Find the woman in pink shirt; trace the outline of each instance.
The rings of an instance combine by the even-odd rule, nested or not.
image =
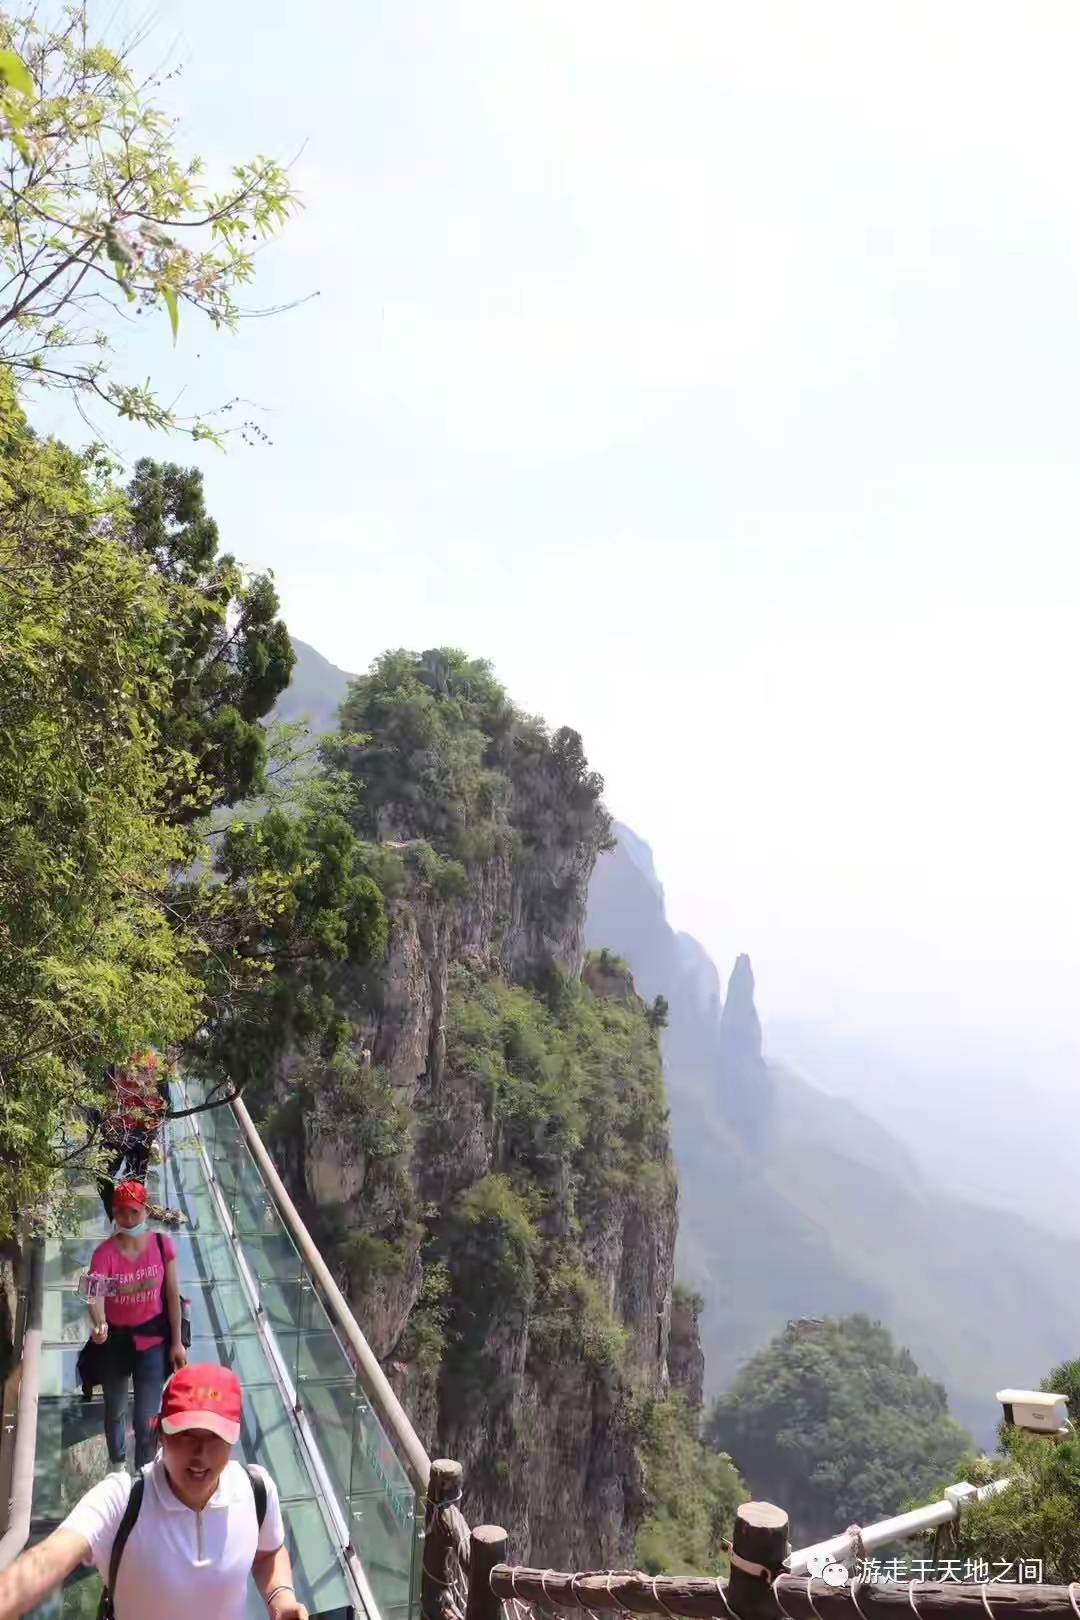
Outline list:
[[[148,1232],[146,1223],[147,1191],[141,1183],[129,1181],[118,1184],[113,1195],[114,1235],[98,1246],[90,1260],[90,1278],[96,1279],[89,1309],[105,1404],[105,1435],[112,1466],[124,1468],[129,1376],[134,1384],[135,1466],[140,1470],[157,1452],[150,1425],[159,1408],[166,1373],[183,1366],[187,1359],[181,1340],[181,1310],[174,1245],[169,1237]]]

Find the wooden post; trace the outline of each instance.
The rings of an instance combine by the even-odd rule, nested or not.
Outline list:
[[[780,1509],[766,1502],[749,1502],[741,1505],[737,1511],[732,1541],[733,1549],[728,1594],[733,1610],[738,1614],[748,1613],[763,1596],[769,1597],[771,1606],[775,1608],[770,1589],[771,1579],[780,1573],[789,1550],[788,1534],[789,1524],[788,1516]],[[736,1561],[737,1557],[762,1568],[768,1573],[762,1575],[740,1568]]]
[[[496,1526],[479,1526],[471,1531],[467,1608],[465,1620],[501,1620],[501,1599],[491,1590],[490,1573],[495,1566],[506,1561],[508,1536],[504,1529]]]
[[[439,1512],[440,1504],[460,1499],[462,1488],[462,1466],[448,1459],[432,1460],[425,1509],[425,1528],[421,1585],[421,1609],[427,1620],[439,1620],[448,1599],[452,1599],[458,1562],[456,1547],[444,1515]],[[460,1579],[465,1580],[463,1570]]]

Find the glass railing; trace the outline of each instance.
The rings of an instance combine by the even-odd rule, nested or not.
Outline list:
[[[350,1356],[320,1298],[314,1282],[278,1212],[231,1108],[219,1107],[194,1116],[193,1122],[214,1182],[208,1191],[220,1217],[223,1205],[247,1288],[256,1290],[276,1372],[282,1376],[300,1420],[301,1443],[315,1456],[324,1487],[329,1486],[348,1540],[362,1568],[381,1620],[410,1620],[418,1585],[421,1520],[415,1491],[359,1381]],[[214,1298],[217,1330],[228,1335],[238,1309],[228,1289]],[[201,1322],[192,1303],[192,1341],[213,1324]],[[202,1096],[195,1082],[188,1082],[192,1103]],[[176,1202],[184,1208],[184,1189]]]
[[[235,1455],[266,1467],[279,1491],[298,1593],[314,1617],[346,1616],[358,1591],[373,1620],[414,1620],[422,1528],[415,1492],[354,1372],[353,1364],[273,1203],[230,1107],[169,1122],[166,1159],[148,1177],[152,1198],[183,1211],[187,1224],[168,1230],[176,1247],[182,1293],[190,1300],[192,1339],[189,1358],[232,1366],[244,1385],[242,1433]],[[49,1240],[46,1251],[42,1365],[31,1542],[39,1540],[60,1522],[82,1494],[107,1472],[101,1395],[82,1401],[74,1367],[87,1333],[86,1303],[77,1292],[79,1278],[109,1227],[93,1184],[71,1186],[69,1235]],[[81,1571],[35,1614],[57,1620],[94,1613],[98,1583],[90,1571]],[[175,1106],[192,1106],[201,1096],[191,1081],[186,1099],[176,1086]],[[251,1618],[266,1612],[252,1587]]]

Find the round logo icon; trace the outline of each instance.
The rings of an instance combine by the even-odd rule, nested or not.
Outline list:
[[[831,1586],[836,1587],[844,1585],[849,1577],[846,1567],[834,1559],[830,1554],[822,1552],[815,1555],[808,1563],[808,1573],[812,1578],[821,1579]]]

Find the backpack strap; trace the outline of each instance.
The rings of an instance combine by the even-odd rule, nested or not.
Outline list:
[[[158,1232],[155,1234],[157,1241],[159,1256],[162,1262],[163,1272],[167,1267],[167,1261],[164,1252],[162,1234]]]
[[[265,1480],[259,1470],[252,1465],[247,1465],[246,1469],[254,1495],[258,1527],[261,1532],[265,1517],[267,1504],[267,1492]]]
[[[143,1497],[145,1481],[143,1476],[140,1472],[133,1481],[125,1511],[116,1532],[110,1555],[108,1588],[110,1595],[115,1595],[117,1576],[123,1551],[132,1529],[138,1517]]]

